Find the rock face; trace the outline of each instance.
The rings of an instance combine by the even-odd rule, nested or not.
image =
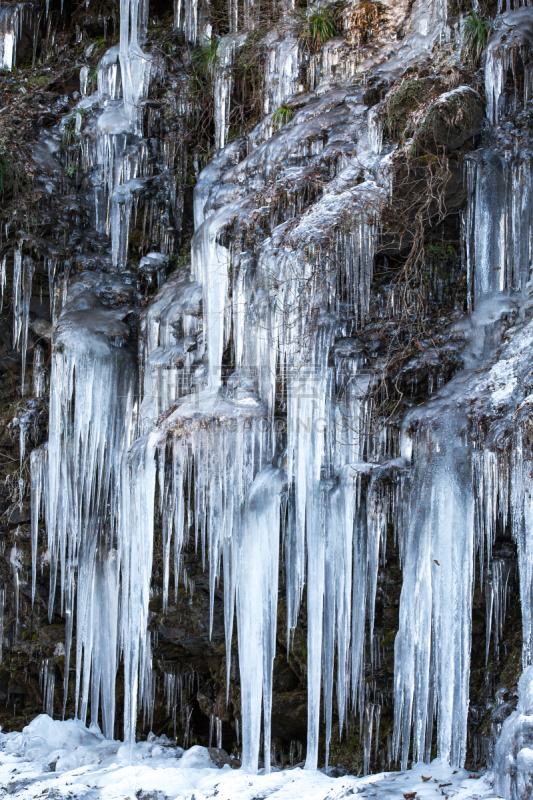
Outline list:
[[[515,687],[532,642],[531,581],[531,241],[533,237],[533,149],[531,139],[531,8],[519,8],[489,20],[434,0],[323,6],[199,8],[194,1],[149,7],[149,25],[133,0],[118,8],[104,3],[97,11],[51,2],[50,7],[8,6],[1,17],[1,148],[0,353],[1,384],[0,724],[14,730],[41,712],[93,721],[110,738],[168,737],[186,748],[201,743],[217,765],[332,765],[363,773],[436,756],[476,769],[490,761],[503,723],[495,758],[502,792],[509,800],[529,794],[530,773],[526,669],[517,712]],[[479,71],[467,55],[460,31],[492,32]]]
[[[452,152],[462,147],[468,140],[472,139],[480,133],[482,126],[484,114],[483,103],[478,93],[469,86],[461,86],[441,95],[427,107],[423,110],[416,122],[415,140],[419,146],[424,146],[429,149],[436,149],[440,147]]]

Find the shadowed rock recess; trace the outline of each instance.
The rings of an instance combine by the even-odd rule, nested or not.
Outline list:
[[[494,792],[509,800],[528,800],[533,790],[533,196],[533,6],[519,0],[334,0],[227,0],[48,0],[0,5],[0,723],[4,732],[19,731],[40,713],[99,726],[106,739],[209,747],[212,761],[250,771],[299,766],[365,776],[439,758],[453,768],[494,770]]]

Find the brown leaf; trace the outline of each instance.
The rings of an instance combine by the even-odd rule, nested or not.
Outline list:
[[[411,792],[409,793],[404,793],[403,797],[404,795],[405,800],[414,800],[414,799],[416,796],[416,792]]]
[[[423,781],[426,782],[430,780],[431,778],[431,776],[427,777],[423,776],[421,776]]]

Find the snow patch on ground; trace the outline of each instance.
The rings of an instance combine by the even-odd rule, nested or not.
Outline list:
[[[456,770],[437,760],[428,765],[420,764],[407,771],[383,773],[359,778],[348,776],[333,778],[321,772],[306,771],[299,768],[276,770],[269,774],[252,775],[226,765],[220,769],[212,762],[208,749],[196,745],[185,751],[172,745],[166,737],[150,736],[148,741],[129,746],[117,741],[106,740],[96,727],[87,728],[77,720],[57,721],[44,714],[36,718],[20,733],[0,734],[0,792],[22,800],[38,798],[101,800],[161,800],[168,798],[179,800],[259,800],[340,800],[355,794],[363,798],[396,800],[488,800],[495,797],[491,774],[480,775]]]

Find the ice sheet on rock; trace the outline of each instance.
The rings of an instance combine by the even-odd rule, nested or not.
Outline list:
[[[300,82],[299,51],[299,44],[298,39],[294,32],[287,32],[284,25],[281,34],[275,29],[267,34],[265,43],[267,50],[267,58],[265,66],[264,87],[264,113],[268,114],[274,112],[284,104],[298,89]]]
[[[403,73],[406,67],[432,51],[436,45],[448,40],[450,33],[447,23],[447,3],[443,0],[416,0],[410,8],[406,34],[401,41],[388,44],[376,55],[372,54],[369,58],[364,59],[359,65],[359,73],[371,71],[385,78],[395,77]],[[388,12],[393,11],[395,4],[401,10],[400,4],[391,3]]]
[[[205,220],[213,211],[207,207],[211,198],[211,194],[229,167],[237,164],[240,160],[242,156],[242,142],[236,141],[226,146],[221,153],[216,154],[207,167],[203,169],[199,176],[198,181],[194,189],[194,221],[195,231],[198,230]]]
[[[110,221],[109,226],[112,244],[112,258],[113,266],[125,269],[127,262],[128,241],[131,216],[140,196],[146,188],[146,179],[133,178],[121,184],[115,188],[110,198]]]
[[[202,295],[200,286],[180,271],[165,282],[141,320],[141,348],[140,352],[142,375],[142,402],[140,413],[144,433],[148,431],[150,425],[155,423],[159,415],[171,407],[181,397],[190,393],[194,386],[196,370],[201,363],[202,352],[198,342],[201,327]]]
[[[98,117],[97,126],[98,130],[104,133],[115,135],[123,133],[129,133],[131,130],[131,121],[125,112],[123,104],[118,100],[113,103],[109,103],[104,112]],[[98,166],[102,166],[102,161],[98,161]]]
[[[158,252],[151,252],[142,257],[139,266],[139,271],[143,274],[152,282],[155,274],[157,279],[156,284],[159,287],[164,281],[166,269],[168,267],[169,259],[168,255]]]
[[[120,45],[113,45],[98,62],[97,73],[98,101],[100,107],[104,108],[110,100],[112,101],[119,100],[121,96],[121,78],[119,57],[120,55]]]
[[[61,143],[61,137],[57,134],[45,134],[40,137],[37,143],[33,144],[32,149],[32,157],[38,166],[42,171],[51,175],[61,172],[62,168],[56,155],[59,155]]]

